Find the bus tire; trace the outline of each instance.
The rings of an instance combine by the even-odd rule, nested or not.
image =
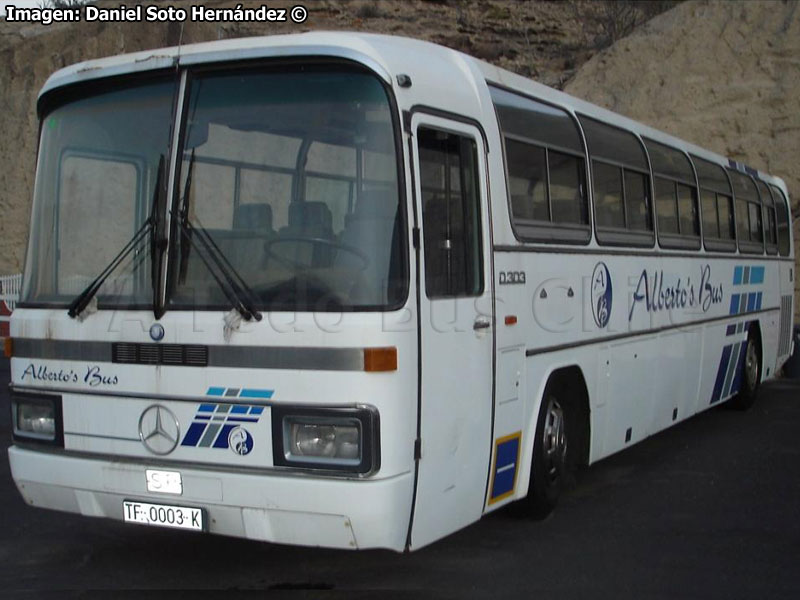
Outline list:
[[[755,402],[760,384],[761,374],[761,363],[762,355],[761,350],[760,337],[756,328],[751,327],[748,332],[744,361],[743,365],[742,382],[740,390],[728,403],[729,407],[736,410],[748,410]]]
[[[531,469],[531,479],[527,499],[528,511],[534,518],[544,518],[555,508],[566,478],[569,465],[568,451],[571,428],[570,416],[573,412],[567,407],[568,398],[566,386],[557,381],[550,380],[547,385],[541,404],[537,421]]]

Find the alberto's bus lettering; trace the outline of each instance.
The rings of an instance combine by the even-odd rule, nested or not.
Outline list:
[[[601,459],[718,403],[751,406],[761,381],[776,374],[792,351],[793,251],[786,185],[779,179],[452,50],[419,41],[386,36],[320,32],[199,44],[95,61],[62,69],[49,79],[39,97],[40,138],[30,235],[21,295],[10,321],[11,393],[14,445],[8,450],[12,474],[25,501],[36,506],[137,523],[311,546],[416,550],[515,500],[539,514],[552,510],[570,470]]]
[[[701,307],[703,312],[707,312],[711,306],[722,302],[724,291],[722,285],[714,285],[711,281],[711,268],[709,264],[701,267],[700,285],[697,291],[688,276],[683,282],[679,276],[674,284],[664,284],[664,271],[654,271],[648,279],[648,271],[644,269],[639,277],[632,297],[633,301],[629,313],[629,321],[633,318],[633,314],[638,303],[642,303],[646,311],[650,312]]]

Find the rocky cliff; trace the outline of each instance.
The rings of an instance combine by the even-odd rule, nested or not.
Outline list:
[[[800,214],[800,171],[797,166],[800,155],[800,4],[795,1],[745,2],[687,2],[651,20],[632,34],[588,61],[566,85],[565,91],[759,169],[781,177],[787,183],[795,216]],[[795,220],[795,240],[800,236],[800,220]]]

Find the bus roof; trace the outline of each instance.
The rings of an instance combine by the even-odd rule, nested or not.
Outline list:
[[[734,162],[725,157],[593,104],[452,49],[431,42],[405,37],[357,32],[331,31],[315,31],[294,34],[227,39],[124,54],[81,62],[58,70],[49,77],[39,94],[39,98],[57,88],[80,82],[153,70],[200,64],[292,56],[298,55],[347,58],[368,66],[388,83],[392,85],[394,75],[401,73],[411,74],[414,81],[423,80],[422,70],[440,69],[433,79],[446,72],[449,85],[457,81],[458,87],[447,87],[448,104],[455,108],[465,100],[466,105],[481,103],[477,83],[481,79],[562,107],[574,114],[579,113],[629,130],[635,133],[720,164],[748,172],[778,186],[787,195],[787,187],[781,179]],[[421,53],[425,55],[424,67],[415,66],[420,63],[409,58],[409,53]]]

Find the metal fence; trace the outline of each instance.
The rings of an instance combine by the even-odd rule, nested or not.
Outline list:
[[[22,277],[20,273],[16,275],[0,276],[0,337],[7,337],[9,334],[9,324],[10,316],[14,309],[19,298]]]

